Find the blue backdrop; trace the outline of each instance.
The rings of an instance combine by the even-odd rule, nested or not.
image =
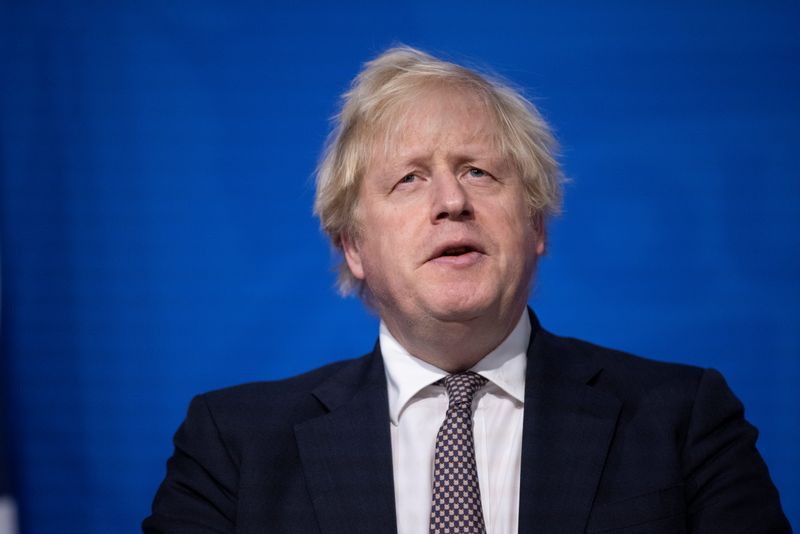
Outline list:
[[[545,4],[446,2],[363,3],[169,2],[5,1],[0,8],[2,54],[0,92],[0,175],[2,179],[2,377],[8,409],[8,439],[24,533],[135,533],[164,472],[173,434],[193,393],[244,381],[282,377],[372,348],[377,323],[356,300],[336,297],[330,249],[311,214],[313,170],[339,96],[363,62],[397,41],[491,68],[525,88],[558,131],[569,184],[563,218],[552,223],[550,254],[542,263],[532,304],[548,329],[656,358],[719,368],[746,404],[748,418],[762,430],[759,443],[793,524],[800,525],[800,210],[800,5],[796,2],[555,2]]]

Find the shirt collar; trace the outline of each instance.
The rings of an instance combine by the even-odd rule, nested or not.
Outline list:
[[[412,398],[418,394],[421,390],[447,375],[447,372],[412,355],[399,343],[389,331],[385,324],[381,321],[379,339],[380,347],[386,371],[388,388],[389,413],[392,424],[397,425],[403,410]],[[478,362],[471,370],[486,378],[500,389],[519,403],[524,403],[525,376],[527,347],[530,339],[531,325],[526,308],[512,331],[502,343]]]

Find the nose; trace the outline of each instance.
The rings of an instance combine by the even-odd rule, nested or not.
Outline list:
[[[433,223],[445,220],[464,220],[472,217],[472,207],[466,190],[464,186],[456,176],[448,172],[435,177],[432,190],[433,195],[431,217]]]

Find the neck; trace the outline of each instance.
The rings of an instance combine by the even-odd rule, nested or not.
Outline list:
[[[382,316],[384,323],[396,340],[412,355],[449,373],[456,373],[470,369],[505,340],[516,326],[525,307],[524,302],[522,307],[517,307],[508,313],[486,314],[473,318],[457,320],[434,320],[406,323],[390,316]]]

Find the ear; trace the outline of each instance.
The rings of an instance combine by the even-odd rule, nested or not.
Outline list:
[[[358,242],[349,235],[343,234],[341,238],[342,249],[344,254],[345,260],[350,270],[354,277],[360,280],[364,280],[364,271],[360,252]]]
[[[545,226],[544,218],[542,214],[536,214],[533,222],[536,235],[536,242],[535,249],[538,256],[543,256],[546,251],[547,234]]]

